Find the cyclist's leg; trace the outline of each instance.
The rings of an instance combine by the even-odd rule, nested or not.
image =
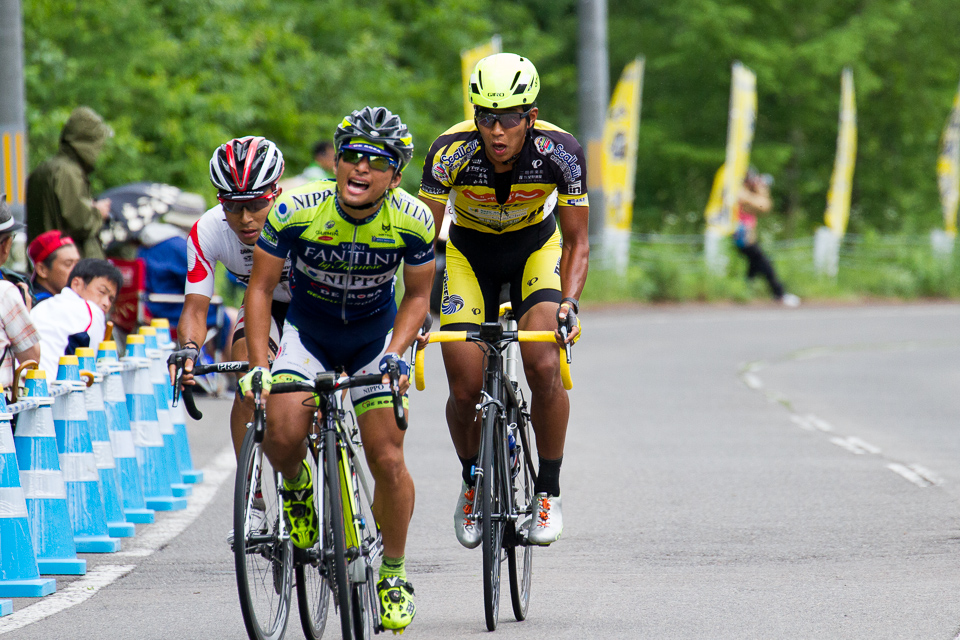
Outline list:
[[[535,490],[538,504],[536,521],[531,528],[529,539],[538,544],[548,544],[558,539],[562,530],[562,523],[559,478],[569,414],[569,397],[562,385],[558,347],[552,343],[521,343],[521,352],[525,375],[531,390],[531,420],[535,431],[540,464]],[[556,231],[541,248],[531,254],[524,268],[521,280],[512,282],[511,294],[519,316],[518,325],[521,330],[554,331],[557,325],[556,312],[561,299],[559,269],[561,251],[559,235]]]
[[[452,440],[458,455],[462,461],[476,457],[480,444],[480,426],[476,408],[483,382],[483,355],[476,345],[465,343],[442,343],[442,351],[450,394],[446,407],[446,416]],[[499,283],[481,282],[470,262],[451,241],[447,246],[447,259],[444,277],[441,311],[441,330],[477,330],[487,314],[487,308],[498,308]]]
[[[351,396],[360,429],[366,459],[375,483],[372,510],[381,531],[383,543],[383,556],[377,584],[381,621],[386,629],[402,629],[409,625],[416,613],[412,586],[407,580],[405,568],[405,545],[415,500],[414,484],[405,463],[403,448],[405,432],[397,427],[390,390],[385,384],[351,389]],[[347,369],[351,373],[376,373],[393,333],[374,339],[365,347],[357,351]],[[403,406],[407,408],[407,397]]]

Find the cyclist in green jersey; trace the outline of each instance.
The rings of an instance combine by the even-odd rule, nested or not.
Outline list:
[[[341,368],[351,375],[399,368],[401,393],[409,387],[407,364],[399,355],[412,343],[428,311],[434,268],[434,219],[418,199],[399,188],[403,168],[413,156],[412,138],[399,118],[383,107],[366,107],[347,116],[335,132],[336,180],[315,182],[283,193],[269,214],[256,248],[246,305],[251,372],[241,380],[241,389],[248,394],[253,374],[261,371],[264,397],[268,397],[271,381],[312,380],[320,372]],[[384,628],[404,629],[416,615],[412,587],[405,577],[404,554],[407,532],[414,505],[414,485],[403,460],[403,431],[398,430],[393,414],[388,374],[381,385],[350,390],[367,460],[375,482],[373,511],[382,531],[384,556],[377,585]],[[284,477],[284,513],[294,544],[309,549],[318,538],[317,519],[312,498],[313,484],[306,458],[305,438],[316,406],[307,394],[290,393],[269,398],[263,451]],[[287,256],[291,261],[291,299],[277,358],[269,371],[267,341],[272,293],[280,279]],[[404,293],[398,309],[394,294],[395,273],[402,268]]]

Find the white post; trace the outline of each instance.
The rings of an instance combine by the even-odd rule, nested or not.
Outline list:
[[[708,270],[715,275],[722,276],[726,275],[729,259],[723,245],[724,236],[716,230],[708,227],[705,231],[704,238],[704,257]]]
[[[955,236],[941,229],[933,229],[930,235],[932,249],[935,256],[942,260],[949,260],[953,252],[955,240]]]
[[[817,274],[834,277],[838,274],[840,237],[829,227],[824,226],[817,229],[814,239],[814,267]]]

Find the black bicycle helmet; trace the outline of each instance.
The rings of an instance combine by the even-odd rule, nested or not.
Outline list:
[[[343,145],[358,137],[368,141],[375,146],[380,146],[392,153],[399,163],[399,170],[402,171],[405,165],[412,159],[414,146],[411,135],[399,117],[384,107],[371,107],[367,106],[346,116],[336,130],[334,142],[338,155]]]
[[[210,179],[219,191],[220,197],[233,200],[248,200],[263,196],[267,188],[277,183],[284,171],[284,160],[281,152],[273,142],[262,137],[249,136],[234,139],[217,148],[210,161]]]

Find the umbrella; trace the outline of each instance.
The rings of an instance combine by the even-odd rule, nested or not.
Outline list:
[[[138,239],[140,233],[147,224],[160,220],[182,227],[189,228],[204,212],[206,208],[203,197],[198,194],[185,192],[176,187],[162,183],[136,182],[109,189],[100,194],[97,199],[111,199],[110,217],[104,224],[100,236],[102,244],[106,247],[114,243],[122,243]]]

